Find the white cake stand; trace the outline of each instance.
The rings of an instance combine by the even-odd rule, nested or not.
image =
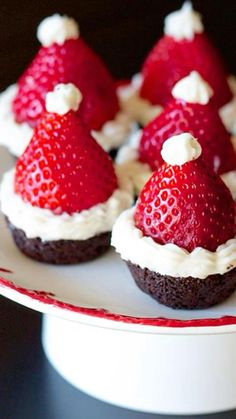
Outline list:
[[[199,311],[183,311],[170,309],[157,303],[137,288],[125,264],[111,251],[97,261],[70,267],[58,267],[37,263],[23,256],[14,245],[3,218],[0,218],[1,233],[0,248],[0,293],[18,303],[44,313],[42,341],[47,357],[55,368],[65,379],[78,388],[96,397],[113,404],[147,412],[177,414],[192,414],[211,413],[236,408],[236,293],[224,303],[211,309]],[[4,170],[11,162],[7,154],[1,152],[0,167]]]

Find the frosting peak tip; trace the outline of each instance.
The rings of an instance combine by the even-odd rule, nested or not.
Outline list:
[[[201,153],[202,153],[202,149],[197,139],[193,137],[190,133],[183,133],[178,135],[170,137],[169,139],[164,142],[161,153],[163,160],[167,163],[171,165],[182,165],[193,160],[195,160],[200,157]]]
[[[182,99],[189,103],[195,103],[203,105],[207,104],[213,95],[213,91],[209,84],[204,80],[198,72],[193,71],[185,77],[179,80],[174,86],[172,90],[172,96],[177,99]]]
[[[202,33],[204,29],[202,22],[201,15],[193,9],[191,1],[186,1],[179,10],[173,12],[166,16],[164,24],[164,33],[169,36],[173,37],[177,41],[184,39],[193,40],[195,34]]]
[[[79,27],[77,23],[74,19],[69,17],[65,15],[61,15],[56,13],[51,16],[45,18],[39,25],[37,31],[37,37],[39,41],[43,46],[47,47],[55,43],[62,45],[66,40],[71,39],[75,39],[79,37]]]
[[[49,112],[56,113],[60,115],[64,115],[71,110],[76,111],[78,110],[80,102],[82,101],[82,95],[79,89],[75,85],[71,84],[73,83],[63,84],[62,83],[55,86],[54,91],[47,93],[46,98],[46,110]]]

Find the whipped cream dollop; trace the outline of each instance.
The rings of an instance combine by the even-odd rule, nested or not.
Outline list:
[[[206,81],[202,78],[198,72],[192,71],[189,75],[183,78],[176,83],[173,88],[171,93],[174,98],[178,99],[182,99],[189,103],[196,103],[204,105],[208,103],[210,99],[213,95],[213,90]]]
[[[112,149],[116,149],[129,140],[130,135],[137,130],[137,124],[132,120],[130,116],[125,113],[120,111],[116,115],[114,119],[109,121],[105,122],[100,131],[92,130],[91,134],[104,150],[108,152],[112,150]]]
[[[173,37],[175,40],[179,41],[183,39],[192,40],[196,34],[204,32],[204,27],[202,23],[201,15],[193,10],[192,3],[189,1],[185,1],[181,9],[173,12],[168,15],[165,19],[164,24],[164,33],[169,36]]]
[[[96,205],[87,210],[82,211],[71,215],[64,213],[60,215],[56,215],[51,211],[47,209],[43,209],[33,206],[29,203],[24,202],[20,196],[14,192],[14,169],[4,174],[0,192],[0,196],[2,212],[7,216],[9,220],[15,227],[23,230],[28,238],[33,238],[40,237],[42,241],[64,240],[85,240],[98,234],[105,232],[111,231],[113,225],[116,219],[123,211],[131,206],[133,202],[133,198],[130,187],[124,184],[124,180],[120,178],[120,188],[115,190],[107,201]]]
[[[228,78],[227,81],[233,96],[232,100],[226,104],[219,110],[219,114],[224,125],[228,132],[235,136],[236,134],[236,76],[235,76],[231,74]],[[235,139],[233,141],[235,144]]]
[[[142,129],[138,129],[129,137],[129,141],[120,148],[117,154],[116,159],[116,163],[118,164],[122,164],[129,161],[133,161],[138,160],[138,150],[143,132]]]
[[[15,120],[14,115],[12,111],[12,102],[14,99],[18,88],[15,84],[10,86],[4,91],[0,95],[0,145],[6,146],[12,154],[17,156],[21,155],[27,146],[33,134],[33,129],[26,123],[17,123]]]
[[[141,74],[135,74],[128,85],[118,87],[117,92],[118,97],[121,109],[126,113],[134,120],[138,122],[143,126],[144,126],[161,113],[163,109],[160,105],[154,105],[146,99],[142,98],[139,94],[143,79]]]
[[[235,202],[236,200],[236,170],[234,170],[223,174],[220,176],[223,181],[230,191],[232,196]]]
[[[234,135],[236,135],[236,97],[232,97],[234,98],[228,103],[221,108],[220,107],[219,114],[221,119],[227,131]]]
[[[75,39],[79,37],[79,26],[75,20],[65,15],[55,14],[46,18],[39,24],[37,31],[37,37],[39,41],[43,46],[47,47],[55,43],[62,45],[66,40],[71,39]]]
[[[189,133],[183,133],[178,135],[170,137],[169,139],[165,141],[162,147],[161,153],[163,160],[167,163],[171,165],[182,165],[193,160],[197,159],[202,153],[202,149],[198,141]]]
[[[82,101],[82,95],[80,91],[74,84],[70,83],[66,84],[60,83],[54,87],[54,89],[52,92],[48,92],[46,96],[46,111],[51,112],[61,115],[65,114],[71,110],[76,111],[78,110],[80,102]]]
[[[135,208],[131,208],[123,212],[119,217],[115,223],[112,234],[112,244],[123,260],[139,265],[142,269],[147,268],[150,270],[163,275],[169,275],[173,277],[186,277],[190,276],[196,278],[205,278],[210,275],[219,274],[223,274],[236,267],[236,238],[232,239],[221,245],[217,248],[215,252],[211,252],[203,248],[199,247],[190,252],[172,243],[163,245],[157,243],[150,237],[143,236],[143,232],[135,227],[134,220],[134,216]]]
[[[135,195],[138,195],[140,191],[148,180],[152,174],[152,170],[150,168],[148,164],[143,163],[138,160],[138,150],[140,142],[142,135],[142,131],[143,130],[139,129],[130,136],[129,141],[120,148],[117,154],[116,159],[116,163],[118,168],[122,171],[128,182],[131,182],[133,186]]]
[[[120,170],[124,173],[125,177],[127,180],[127,182],[131,182],[133,186],[134,195],[138,196],[140,192],[144,186],[151,176],[152,172],[147,164],[142,163],[138,161],[128,161],[118,166]]]

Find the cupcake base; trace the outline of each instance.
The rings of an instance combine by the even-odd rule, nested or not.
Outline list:
[[[221,302],[230,296],[236,288],[236,268],[222,275],[219,274],[211,275],[204,279],[189,277],[182,278],[180,277],[175,278],[167,275],[162,275],[151,271],[147,268],[142,269],[140,266],[127,262],[130,271],[136,283],[141,290],[148,294],[162,304],[177,309],[198,309],[207,308]]]
[[[19,229],[14,226],[7,220],[10,229],[14,240],[18,248],[26,255],[40,262],[50,263],[58,265],[65,264],[74,264],[88,261],[96,258],[104,253],[110,247],[110,239],[111,233],[109,232],[103,233],[86,240],[65,240],[43,241],[39,238],[27,238],[23,230]]]

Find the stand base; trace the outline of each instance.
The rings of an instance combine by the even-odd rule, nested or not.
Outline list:
[[[44,314],[42,342],[45,352],[50,362],[61,375],[74,386],[87,393],[99,399],[113,404],[131,409],[154,413],[183,414],[203,414],[229,410],[236,408],[236,333],[182,335],[178,334],[166,334],[131,332],[99,327],[77,323],[50,316]]]

